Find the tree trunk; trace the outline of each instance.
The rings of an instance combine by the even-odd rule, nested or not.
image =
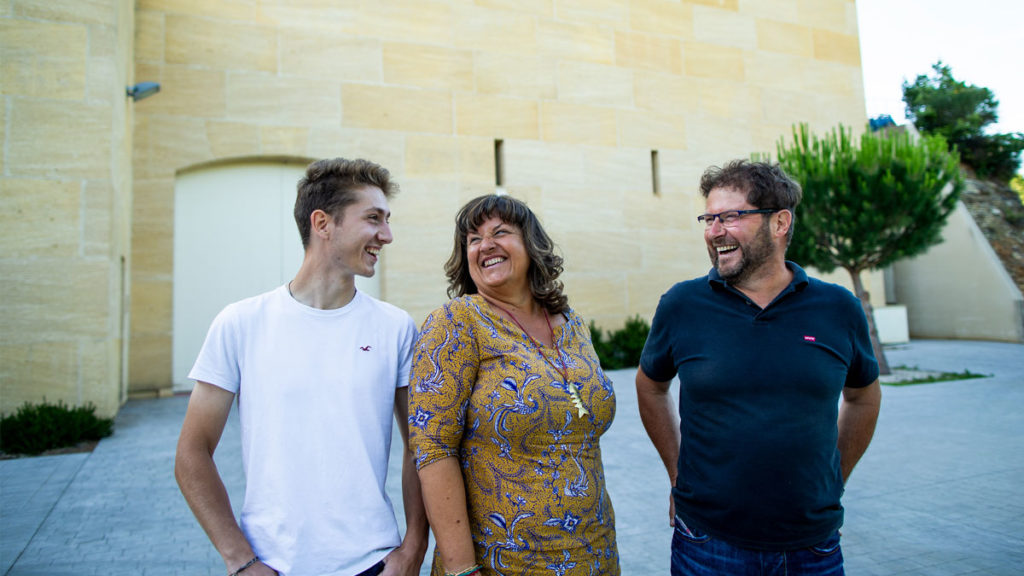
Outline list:
[[[892,374],[879,339],[876,326],[873,315],[873,308],[870,302],[870,294],[865,288],[860,277],[860,271],[857,270],[847,269],[852,278],[854,286],[854,292],[860,301],[868,323],[871,342],[874,353],[879,366],[880,375],[887,375]]]

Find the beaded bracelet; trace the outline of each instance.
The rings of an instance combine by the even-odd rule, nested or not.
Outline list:
[[[479,573],[482,568],[480,565],[476,564],[465,570],[460,572],[454,573],[448,573],[446,572],[445,576],[472,576]]]
[[[253,558],[236,570],[227,576],[238,576],[242,572],[253,565],[260,561],[257,555],[253,557]]]

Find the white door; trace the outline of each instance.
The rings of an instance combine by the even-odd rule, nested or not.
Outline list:
[[[247,163],[209,168],[179,175],[175,185],[173,313],[173,382],[175,391],[189,391],[193,384],[187,376],[201,347],[212,319],[229,303],[270,290],[291,280],[301,265],[303,250],[293,215],[297,181],[304,175],[305,165],[274,163]],[[357,288],[377,298],[379,294],[379,275],[369,278],[356,277]]]

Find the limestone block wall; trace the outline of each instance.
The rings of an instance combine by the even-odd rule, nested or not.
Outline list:
[[[95,404],[100,414],[114,415],[125,393],[123,361],[131,197],[130,106],[124,92],[130,78],[133,17],[130,0],[93,0],[89,2],[8,0],[0,3],[0,53],[3,109],[0,113],[3,153],[0,157],[0,312],[0,412],[9,413],[26,401],[62,401],[70,405]]]
[[[450,252],[453,214],[468,198],[502,189],[531,203],[566,256],[565,281],[573,306],[602,325],[616,328],[632,313],[650,317],[659,297],[673,282],[704,273],[709,265],[695,217],[703,205],[695,187],[705,167],[773,148],[797,121],[822,131],[840,122],[859,128],[865,119],[854,0],[475,0],[294,1],[274,3],[197,2],[181,0],[137,0],[134,75],[163,84],[161,95],[136,104],[134,126],[131,345],[130,379],[136,394],[170,387],[174,184],[177,172],[204,163],[268,157],[368,157],[391,169],[404,191],[392,204],[395,239],[382,260],[382,297],[410,311],[418,321],[446,299],[442,265]]]

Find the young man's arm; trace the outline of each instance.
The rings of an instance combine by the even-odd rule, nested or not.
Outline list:
[[[178,443],[175,464],[175,476],[181,490],[193,513],[224,560],[228,573],[233,573],[252,559],[256,555],[238,525],[231,507],[228,495],[213,459],[213,455],[224,429],[234,397],[233,393],[204,382],[197,382],[191,396]],[[274,575],[278,574],[260,561],[243,570],[244,576]]]
[[[677,466],[681,441],[680,436],[679,419],[675,405],[669,393],[671,382],[658,382],[647,376],[642,368],[638,368],[635,381],[640,415],[646,431],[662,460],[670,479],[670,485],[675,486],[678,470]],[[674,525],[674,501],[670,495],[669,522]]]
[[[401,546],[390,553],[385,559],[386,566],[382,576],[418,576],[428,544],[428,524],[424,506],[419,478],[416,470],[413,452],[409,449],[408,436],[408,387],[396,389],[394,412],[403,443],[402,478],[402,491],[404,511],[406,520],[406,531]]]
[[[844,484],[849,477],[854,467],[866,450],[872,438],[876,425],[881,403],[881,391],[879,381],[877,380],[870,385],[862,388],[853,388],[847,387],[843,389],[843,398],[840,408],[838,420],[838,448],[840,452],[841,468]]]

